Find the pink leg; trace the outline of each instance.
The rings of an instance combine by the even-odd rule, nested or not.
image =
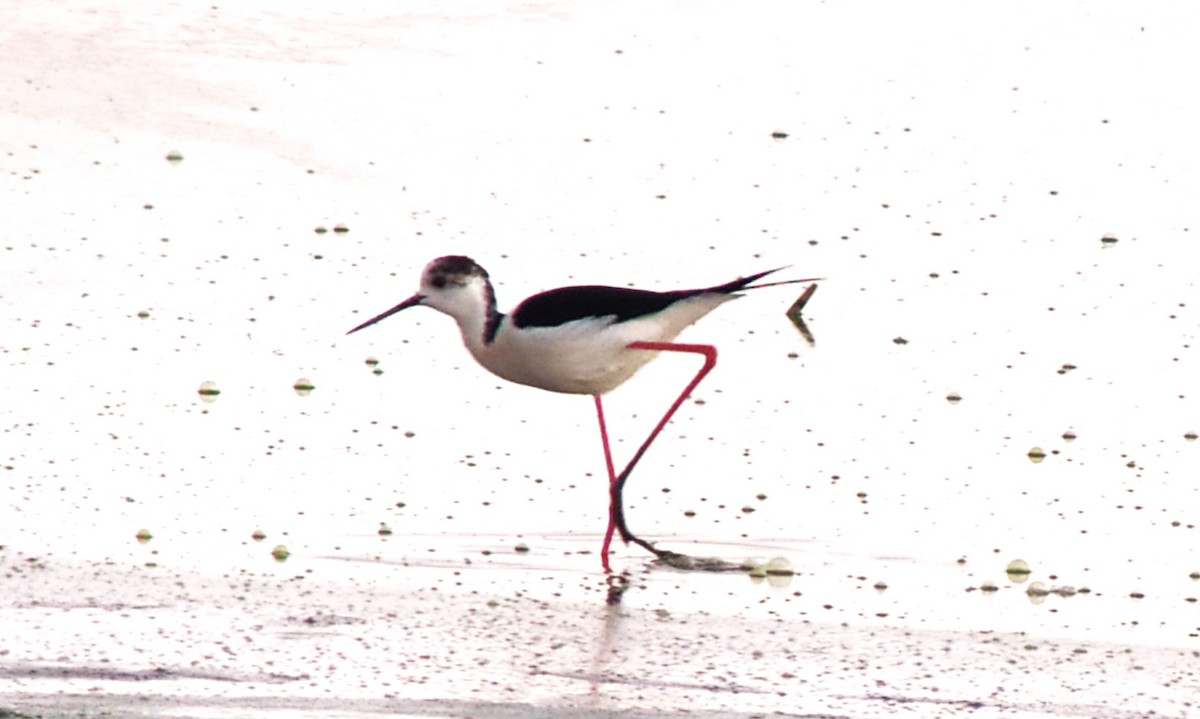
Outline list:
[[[610,489],[616,482],[616,478],[603,411],[601,395],[593,395],[598,418],[607,471],[610,483]],[[608,553],[615,527],[612,511],[610,506],[610,516],[603,543],[601,555],[603,569],[606,573],[610,571]]]
[[[623,487],[633,469],[651,444],[685,400],[716,363],[716,348],[709,345],[683,344],[660,342],[635,342],[628,345],[629,349],[687,352],[701,354],[706,358],[704,364],[670,407],[634,455],[620,475],[615,476],[600,397],[594,395],[610,481],[610,517],[601,556],[604,569],[609,572],[608,551],[615,527],[625,543],[634,542],[656,554],[663,554],[662,550],[657,550],[650,544],[633,535],[625,525],[622,496]]]

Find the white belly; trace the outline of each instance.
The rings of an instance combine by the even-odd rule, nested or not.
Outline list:
[[[579,320],[555,327],[517,329],[505,321],[491,344],[472,342],[465,336],[467,346],[478,362],[491,372],[510,381],[551,391],[576,394],[603,394],[619,386],[659,353],[655,351],[629,349],[627,345],[639,341],[670,342],[686,327],[734,296],[728,295],[703,295],[671,307],[663,313],[619,323],[593,318]]]

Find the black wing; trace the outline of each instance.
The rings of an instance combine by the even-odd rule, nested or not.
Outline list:
[[[511,320],[517,328],[538,327],[555,327],[575,320],[603,317],[615,317],[615,322],[622,322],[659,312],[675,302],[708,291],[702,290],[663,292],[602,286],[577,286],[555,289],[532,296],[523,301],[510,315]]]
[[[744,289],[753,289],[751,283],[783,268],[777,268],[708,288],[664,292],[604,286],[579,286],[554,289],[527,298],[511,313],[511,320],[516,327],[554,327],[576,320],[603,317],[615,317],[615,322],[623,322],[659,312],[676,302],[703,294],[731,294]]]

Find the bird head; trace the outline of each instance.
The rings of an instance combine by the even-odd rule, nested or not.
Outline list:
[[[494,312],[495,302],[494,295],[487,272],[470,258],[463,256],[444,256],[431,261],[423,270],[418,292],[394,307],[350,330],[349,334],[365,328],[405,309],[420,305],[425,305],[461,320],[475,316],[485,316],[490,312]]]

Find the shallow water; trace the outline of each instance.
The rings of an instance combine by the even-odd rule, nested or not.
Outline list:
[[[1039,7],[1037,23],[940,6],[935,24],[912,9],[771,5],[748,17],[716,3],[673,8],[428,4],[386,16],[368,4],[318,7],[120,4],[86,9],[14,4],[0,23],[0,140],[5,231],[1,245],[0,561],[6,569],[0,611],[0,708],[25,714],[547,716],[763,715],[1185,716],[1194,711],[1200,620],[1197,533],[1196,281],[1194,132],[1200,113],[1175,78],[1190,54],[1187,22],[1150,7],[1096,15]],[[418,308],[348,338],[345,331],[410,294],[427,259],[469,253],[490,270],[503,308],[536,291],[570,282],[697,287],[778,265],[822,280],[805,313],[817,344],[811,348],[784,315],[800,288],[763,289],[719,310],[681,338],[719,346],[720,362],[640,464],[626,491],[631,528],[662,547],[698,557],[788,559],[797,575],[764,579],[661,568],[634,547],[613,557],[629,581],[617,605],[597,558],[607,499],[591,401],[506,384],[475,367],[447,318]],[[606,400],[618,461],[632,451],[691,373],[695,358],[662,357]],[[1088,591],[1030,599],[1033,582]],[[1019,557],[1033,572],[1010,580],[1004,567]],[[205,402],[197,391],[209,380],[221,393]]]

